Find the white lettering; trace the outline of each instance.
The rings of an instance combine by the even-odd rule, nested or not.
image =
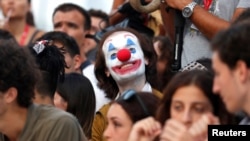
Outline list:
[[[247,136],[246,131],[240,131],[242,132],[242,136],[246,136],[246,134]]]
[[[212,136],[215,136],[216,133],[216,136],[220,136],[218,134],[218,129],[212,129]]]
[[[220,131],[217,129],[212,129],[212,136],[247,136],[247,132],[245,131],[234,131],[231,129],[228,131]]]

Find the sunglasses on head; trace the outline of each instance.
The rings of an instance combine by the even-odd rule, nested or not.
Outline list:
[[[141,107],[144,112],[144,113],[146,116],[150,116],[150,115],[147,108],[146,107],[141,98],[137,95],[135,90],[130,89],[125,91],[124,91],[121,96],[118,100],[122,100],[127,101],[131,100],[131,98],[135,97],[135,98]]]

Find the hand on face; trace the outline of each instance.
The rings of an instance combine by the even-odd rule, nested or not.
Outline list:
[[[216,125],[220,124],[219,121],[218,117],[216,117],[210,113],[202,115],[201,119],[194,123],[189,129],[189,133],[193,136],[198,139],[202,139],[207,138],[207,133],[208,125]]]
[[[187,128],[185,125],[178,121],[174,119],[171,119],[167,120],[163,128],[162,134],[160,136],[160,140],[163,141],[206,141],[207,139],[207,129],[209,124],[219,124],[219,119],[211,114],[205,114],[196,122],[194,122],[190,128]]]
[[[192,136],[188,131],[188,128],[183,124],[175,119],[170,119],[166,121],[164,126],[163,129],[162,134],[160,136],[160,141],[192,141],[194,140]]]
[[[139,121],[134,124],[132,129],[130,133],[130,135],[128,141],[152,141],[157,136],[161,133],[161,126],[159,122],[157,121],[152,117],[148,117],[148,118],[143,119]]]

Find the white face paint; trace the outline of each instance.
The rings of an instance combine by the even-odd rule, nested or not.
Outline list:
[[[106,63],[108,70],[114,79],[115,81],[119,82],[131,80],[132,78],[136,78],[138,76],[145,75],[145,58],[138,40],[136,36],[133,34],[129,32],[125,31],[120,31],[114,33],[107,38],[104,43],[102,49],[105,57]],[[122,61],[118,59],[119,54],[118,56],[120,50],[126,50],[125,56],[128,55],[132,55],[129,57],[130,56],[125,57],[126,59]]]

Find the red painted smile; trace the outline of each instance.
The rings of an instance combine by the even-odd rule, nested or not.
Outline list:
[[[124,63],[123,64],[118,66],[112,67],[112,70],[118,74],[123,75],[127,73],[132,72],[136,70],[140,67],[141,63],[141,60],[137,60],[133,61]]]

